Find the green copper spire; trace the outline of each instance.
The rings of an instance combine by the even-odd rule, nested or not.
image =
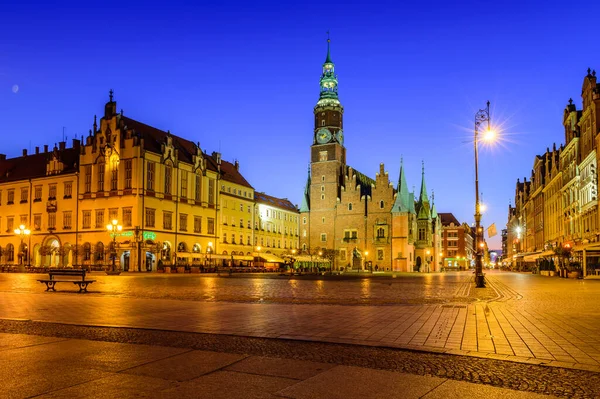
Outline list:
[[[327,64],[333,64],[332,60],[331,62],[330,51],[330,45],[329,30],[327,33],[328,37],[327,42],[327,54],[325,62]]]
[[[427,191],[425,181],[424,166],[424,162],[422,165],[422,179],[421,186],[420,195],[418,203],[418,219],[426,218],[430,218],[430,213],[429,200],[427,195]]]
[[[320,97],[317,105],[325,105],[334,104],[339,105],[338,92],[337,94],[338,86],[337,76],[335,74],[335,66],[331,59],[330,50],[330,40],[328,35],[327,44],[327,54],[325,62],[323,65],[323,70],[320,79]]]
[[[434,197],[434,193],[432,189],[432,193],[431,202],[432,202],[431,209],[431,218],[434,219],[438,217],[437,211],[435,206]]]
[[[401,162],[400,173],[398,182],[396,199],[392,208],[392,212],[399,213],[410,212],[410,198],[407,186],[403,165],[403,160],[401,157]]]
[[[310,166],[309,164],[307,182],[305,188],[300,209],[300,212],[309,212],[310,210],[310,191],[311,179],[310,170]]]

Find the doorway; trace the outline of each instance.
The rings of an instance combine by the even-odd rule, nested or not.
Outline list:
[[[416,271],[419,272],[420,272],[422,261],[420,256],[419,255],[416,259]]]

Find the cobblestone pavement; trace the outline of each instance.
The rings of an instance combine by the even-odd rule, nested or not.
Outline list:
[[[207,363],[219,372],[232,371],[291,378],[277,390],[305,380],[308,384],[263,397],[278,398],[338,397],[347,399],[354,398],[412,397],[437,398],[531,398],[512,392],[517,391],[571,398],[600,398],[600,373],[462,356],[353,345],[178,332],[121,328],[76,326],[50,323],[0,320],[0,352],[19,358],[19,362],[27,362],[21,358],[31,358],[32,363],[11,373],[0,384],[7,386],[8,397],[28,397],[34,392],[55,391],[51,397],[86,397],[98,385],[104,389],[114,388],[116,376],[103,373],[114,372],[158,378],[150,381],[128,381],[126,387],[117,385],[119,397],[147,397],[160,391],[162,398],[176,390],[180,398],[187,382],[209,371]],[[65,368],[55,348],[48,348],[54,353],[46,354],[40,346],[48,344],[63,347],[62,355],[71,373],[81,367],[96,370],[92,378],[84,372],[77,372],[76,380],[62,386],[49,386],[45,373]],[[238,397],[243,398],[254,397],[253,386],[244,381],[239,391],[201,396],[207,390],[207,381],[195,381],[193,397]],[[37,384],[19,385],[18,374],[34,373]],[[229,378],[220,383],[230,387],[240,382]],[[481,384],[494,388],[478,388],[472,384],[460,385],[457,381]],[[380,375],[367,369],[384,370],[394,373]],[[214,352],[229,354],[218,362]],[[346,367],[336,374],[326,372],[340,366]],[[411,379],[407,374],[425,376],[429,379]],[[240,364],[225,366],[245,358],[245,369]],[[102,345],[88,344],[89,340],[108,342]],[[325,372],[321,379],[306,380]],[[182,349],[203,351],[195,355]],[[116,346],[108,343],[135,344]],[[10,352],[13,347],[25,349]],[[180,348],[171,352],[166,348]],[[307,385],[311,394],[306,394]],[[135,392],[126,391],[135,387]],[[349,367],[355,368],[355,375]]]
[[[0,318],[9,318],[103,326],[114,326],[272,338],[365,345],[379,347],[413,349],[583,370],[600,371],[600,304],[600,281],[562,279],[512,273],[488,273],[488,289],[474,289],[469,273],[402,276],[340,281],[335,279],[243,278],[192,276],[121,276],[101,279],[93,294],[77,294],[69,292],[46,293],[32,275],[0,275]],[[73,290],[66,283],[57,289]]]

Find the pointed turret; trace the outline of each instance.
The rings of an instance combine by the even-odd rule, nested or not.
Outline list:
[[[429,204],[429,200],[427,195],[427,191],[426,187],[424,169],[424,162],[422,165],[422,177],[420,195],[417,208],[418,208],[417,213],[418,211],[418,218],[422,219],[423,218],[430,218],[431,214]]]
[[[392,213],[399,213],[410,212],[410,198],[406,181],[405,174],[403,166],[403,160],[401,159],[400,173],[398,182],[396,199],[392,208]]]
[[[434,219],[438,217],[437,211],[435,206],[434,197],[434,193],[432,190],[432,195],[431,200],[432,204],[431,205],[431,218]]]
[[[300,212],[309,212],[310,210],[310,190],[311,182],[310,167],[309,165],[307,182],[305,188],[300,209]]]

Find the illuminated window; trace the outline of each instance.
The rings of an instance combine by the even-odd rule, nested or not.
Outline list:
[[[319,154],[319,161],[327,161],[328,159],[328,155],[327,151],[321,151]]]

